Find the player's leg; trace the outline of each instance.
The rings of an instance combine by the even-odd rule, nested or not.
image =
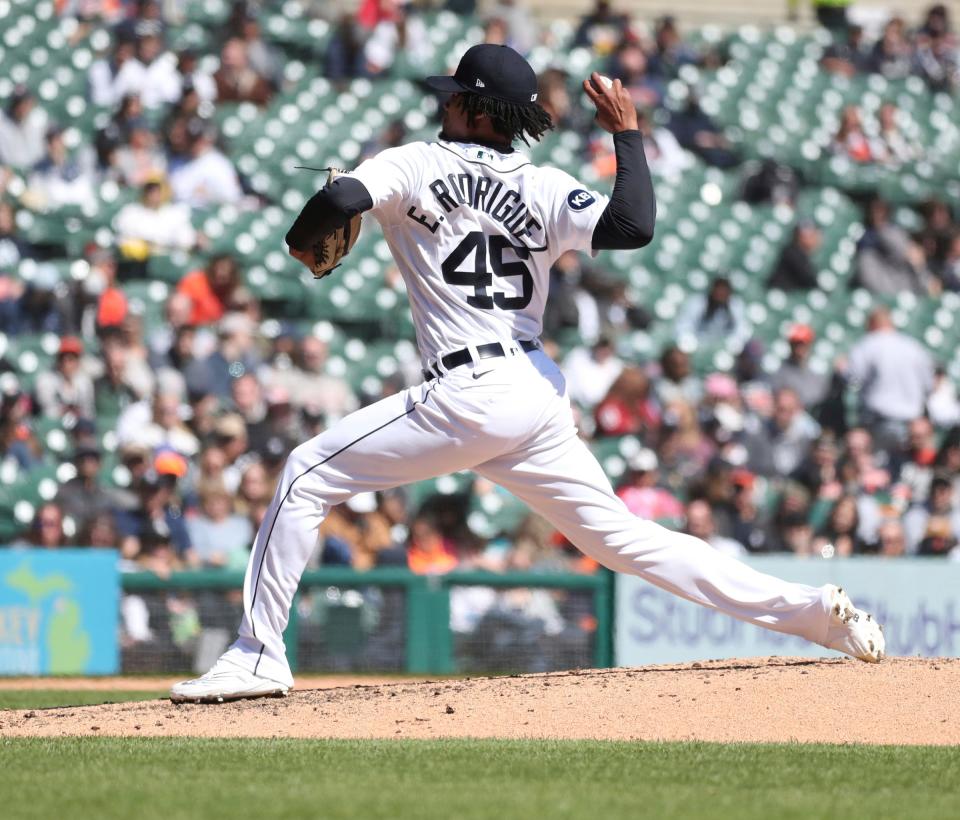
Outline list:
[[[866,636],[850,635],[846,623],[855,613],[846,596],[830,585],[820,588],[785,581],[763,573],[715,550],[698,538],[666,529],[656,523],[634,517],[614,493],[600,465],[570,425],[558,424],[554,432],[529,448],[493,459],[476,468],[477,472],[508,489],[540,513],[581,550],[611,570],[637,575],[676,595],[769,629],[788,633],[868,659],[877,660],[883,646],[865,647],[860,642],[882,643],[881,631],[873,623]]]
[[[318,543],[318,528],[331,508],[357,493],[375,491],[462,469],[484,459],[492,451],[482,429],[465,418],[471,411],[458,401],[460,391],[450,388],[444,378],[406,390],[355,412],[321,434],[294,449],[287,460],[275,496],[265,516],[248,563],[244,587],[244,612],[237,640],[220,661],[227,661],[227,674],[238,667],[258,679],[250,678],[247,696],[271,692],[271,680],[283,691],[293,685],[282,637],[288,621],[290,607],[301,576]],[[173,688],[173,697],[195,700],[199,682],[191,681]]]

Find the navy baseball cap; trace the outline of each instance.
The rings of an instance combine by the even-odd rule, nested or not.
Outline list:
[[[437,91],[449,93],[472,93],[518,104],[528,104],[537,100],[538,85],[536,73],[520,54],[508,46],[491,44],[478,44],[465,51],[453,76],[429,76],[425,81],[428,86]]]

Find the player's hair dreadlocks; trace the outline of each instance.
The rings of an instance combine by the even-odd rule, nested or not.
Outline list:
[[[459,93],[458,104],[467,116],[469,125],[473,126],[477,115],[484,114],[490,118],[495,131],[503,136],[511,143],[518,138],[529,146],[528,136],[537,141],[549,130],[555,127],[551,117],[539,103],[513,103],[473,93]]]

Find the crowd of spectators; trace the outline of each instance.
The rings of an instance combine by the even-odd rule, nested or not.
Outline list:
[[[22,473],[55,463],[38,434],[39,421],[59,418],[70,435],[69,468],[55,498],[40,504],[19,543],[51,548],[69,544],[117,547],[128,566],[164,574],[188,567],[242,567],[292,447],[374,398],[327,368],[327,341],[291,326],[267,338],[261,331],[264,309],[244,284],[244,272],[230,253],[208,253],[203,267],[186,271],[165,302],[163,324],[148,329],[122,289],[151,255],[210,248],[192,214],[220,202],[255,208],[259,202],[229,158],[210,116],[220,103],[241,101],[263,106],[282,88],[282,55],[261,36],[256,7],[237,3],[222,33],[217,71],[205,73],[197,54],[167,50],[162,3],[112,3],[111,46],[89,69],[89,99],[114,109],[109,124],[68,151],[62,123],[52,122],[29,89],[14,87],[0,114],[0,180],[12,168],[28,180],[19,205],[0,199],[0,330],[9,338],[49,332],[60,338],[52,367],[26,386],[8,362],[0,379],[0,468]],[[675,340],[647,361],[621,357],[616,340],[652,322],[644,304],[598,264],[569,253],[552,270],[544,343],[560,357],[583,436],[599,447],[628,437],[633,444],[616,491],[634,513],[685,529],[730,554],[781,552],[826,557],[856,554],[960,556],[960,402],[943,369],[917,341],[897,330],[887,308],[872,310],[862,339],[825,371],[810,364],[816,333],[804,323],[793,324],[784,340],[790,352],[777,372],[765,375],[745,304],[723,274],[681,306],[675,321]],[[317,562],[358,567],[407,565],[417,572],[445,572],[455,568],[590,568],[553,529],[531,515],[512,531],[489,535],[469,526],[470,495],[436,496],[417,504],[409,490],[357,496],[333,510],[319,531]],[[716,67],[725,56],[686,44],[673,17],[663,17],[649,30],[600,0],[575,30],[574,43],[608,59],[607,73],[623,81],[640,109],[650,165],[656,177],[674,177],[698,161],[726,169],[741,162],[737,146],[701,107],[692,88],[682,109],[666,114],[663,91],[684,65]],[[855,259],[857,283],[878,295],[960,291],[960,229],[947,203],[924,204],[921,229],[911,234],[891,221],[889,205],[876,198],[864,206],[866,228]],[[17,207],[52,208],[89,203],[104,180],[139,193],[115,217],[116,244],[86,248],[83,281],[46,280],[43,265],[28,283],[9,275],[23,259],[45,259],[18,229]],[[823,58],[824,71],[919,71],[932,85],[955,82],[955,39],[944,7],[936,7],[909,37],[902,21],[891,21],[871,53],[855,29]],[[390,0],[364,0],[357,14],[338,19],[324,66],[330,79],[383,76],[425,32],[413,6]],[[889,104],[870,129],[848,108],[833,148],[857,161],[900,163],[912,158],[913,142],[899,132],[897,110]],[[540,76],[541,101],[560,126],[588,137],[588,161],[601,177],[613,175],[612,147],[574,98],[565,72],[549,68]],[[820,232],[813,221],[801,217],[770,278],[770,287],[802,291],[816,287]],[[485,17],[484,37],[529,52],[543,34],[522,3],[503,0]],[[742,351],[732,372],[696,375],[683,339],[736,340]],[[402,141],[404,128],[392,122],[370,149]],[[581,343],[561,350],[554,341],[573,333]],[[475,484],[474,496],[500,492]]]

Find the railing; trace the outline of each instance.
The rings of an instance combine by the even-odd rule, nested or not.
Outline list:
[[[398,567],[361,572],[332,566],[304,573],[284,638],[289,660],[294,671],[359,671],[428,674],[540,671],[578,666],[611,666],[613,661],[613,575],[604,570],[592,575],[562,573],[457,571],[442,575],[420,576]],[[242,572],[206,570],[177,573],[165,579],[150,573],[123,574],[122,588],[149,620],[152,640],[125,639],[122,651],[125,671],[182,671],[186,665],[202,669],[231,639],[241,611]]]

